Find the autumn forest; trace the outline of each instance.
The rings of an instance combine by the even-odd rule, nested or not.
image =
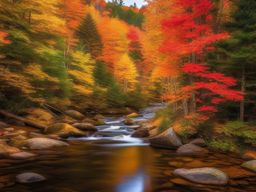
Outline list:
[[[119,0],[0,0],[0,189],[4,191],[64,191],[145,192],[172,191],[187,192],[209,191],[254,192],[256,187],[256,46],[256,0],[147,0],[142,3]]]

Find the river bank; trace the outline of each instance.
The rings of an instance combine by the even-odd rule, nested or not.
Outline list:
[[[45,135],[27,127],[14,127],[15,131],[19,133],[19,137],[27,131],[27,134],[32,135],[32,139],[39,138],[42,143],[42,138],[53,139],[64,146],[56,148],[31,149],[28,144],[18,149],[35,155],[25,158],[14,158],[9,155],[4,155],[0,160],[0,168],[1,172],[0,179],[1,189],[4,191],[65,191],[110,191],[125,192],[178,191],[245,191],[253,192],[255,188],[256,178],[256,174],[240,166],[246,161],[236,155],[219,153],[210,151],[205,155],[195,156],[178,154],[175,150],[171,150],[155,148],[151,148],[147,138],[133,138],[134,130],[139,128],[142,122],[153,118],[155,111],[159,106],[154,106],[141,111],[140,114],[129,118],[133,120],[133,125],[125,125],[127,119],[125,116],[104,118],[104,125],[100,125],[96,126],[97,131],[85,136],[75,137],[69,137],[63,140],[58,136],[53,134]],[[224,185],[204,185],[189,181],[174,174],[175,170],[182,168],[190,169],[203,167],[212,167],[224,172],[228,178],[228,183]],[[44,177],[43,181],[30,184],[22,184],[16,179],[19,174],[32,172],[39,174]],[[11,145],[10,141],[5,142]],[[45,143],[40,145],[45,147]],[[12,132],[10,128],[8,132]]]

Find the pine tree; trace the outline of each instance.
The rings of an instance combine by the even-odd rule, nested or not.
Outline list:
[[[99,34],[95,23],[91,15],[89,13],[84,19],[81,24],[76,33],[77,36],[80,41],[80,47],[83,51],[91,54],[93,58],[96,58],[101,54],[103,46],[101,40],[101,38]]]
[[[256,5],[256,0],[236,0],[234,5],[236,8],[232,15],[232,21],[226,24],[226,29],[230,32],[231,36],[229,39],[220,43],[219,44],[218,54],[216,54],[213,63],[226,63],[224,70],[239,79],[239,84],[242,90],[245,94],[245,99],[240,104],[240,120],[250,120],[247,118],[253,118],[251,116],[256,108],[255,102],[256,82],[256,73],[255,69],[256,65],[256,58],[255,54],[256,50],[256,11],[255,13]]]

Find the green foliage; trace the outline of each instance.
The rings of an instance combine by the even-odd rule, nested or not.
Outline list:
[[[127,93],[126,106],[139,110],[138,109],[145,107],[147,103],[147,99],[145,94],[142,93],[142,90],[140,86],[138,85],[137,85],[135,90],[131,91]]]
[[[136,12],[131,8],[125,11],[121,4],[113,2],[107,4],[107,9],[110,10],[112,18],[113,17],[115,17],[120,19],[128,23],[128,24],[136,26],[141,28],[144,20],[144,15],[142,13],[138,12]]]
[[[76,35],[80,41],[79,49],[86,52],[91,54],[93,58],[95,58],[101,54],[103,46],[101,40],[101,38],[99,34],[95,23],[91,15],[89,13],[84,19],[81,24],[77,31],[76,30]]]
[[[93,70],[93,75],[95,83],[97,86],[106,87],[111,84],[114,80],[113,81],[113,76],[109,73],[107,69],[106,64],[101,61],[97,61],[95,65],[94,72]]]
[[[106,95],[107,99],[108,105],[112,107],[124,107],[126,103],[126,96],[122,90],[119,84],[115,82],[114,82],[108,86]]]
[[[225,152],[239,152],[240,150],[236,143],[231,139],[223,138],[221,139],[214,139],[210,141],[207,143],[210,148],[214,150]]]

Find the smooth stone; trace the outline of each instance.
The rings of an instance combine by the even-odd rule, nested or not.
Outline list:
[[[128,118],[135,118],[141,116],[137,113],[132,113],[126,116]]]
[[[250,170],[256,172],[256,160],[250,160],[252,161],[248,161],[244,163],[241,165],[242,167]]]
[[[177,149],[177,154],[180,155],[197,156],[204,155],[208,153],[208,150],[193,144],[189,144],[191,143],[183,145]]]
[[[10,158],[20,160],[29,159],[36,156],[35,154],[27,152],[17,152],[19,153],[14,153],[10,155]]]
[[[202,184],[215,185],[226,185],[228,182],[228,176],[223,172],[217,169],[213,168],[208,168],[208,167],[206,168],[202,168],[186,169],[182,169],[184,168],[174,170],[173,174],[176,176],[179,176],[193,182]]]
[[[206,144],[205,140],[201,138],[198,138],[193,140],[189,143],[192,144],[199,146],[204,147],[206,146]]]
[[[31,183],[40,182],[45,180],[47,179],[43,176],[39,174],[31,172],[26,172],[28,173],[23,173],[16,176],[16,180],[18,183],[22,183],[26,184],[27,183]]]
[[[180,147],[182,144],[181,140],[180,139],[177,135],[172,128],[170,128],[166,130],[158,135],[157,135],[153,137],[149,138],[149,143],[150,141],[151,146],[156,147],[167,148],[171,148],[171,149]]]
[[[97,129],[93,124],[89,123],[76,123],[72,125],[74,127],[84,131],[91,131],[96,132],[97,130]]]
[[[30,139],[26,141],[26,145],[31,149],[37,149],[35,150],[46,149],[56,147],[65,147],[69,145],[69,144],[66,143],[61,141],[47,138],[33,138],[31,139]]]
[[[67,137],[74,136],[76,137],[85,136],[85,133],[78,129],[68,124],[64,123],[57,123],[53,125],[48,127],[46,130],[46,133],[50,135],[55,134],[53,135],[57,135],[61,137]]]
[[[85,116],[81,113],[75,110],[68,110],[64,112],[66,113],[65,114],[75,119],[80,120],[84,119]]]

